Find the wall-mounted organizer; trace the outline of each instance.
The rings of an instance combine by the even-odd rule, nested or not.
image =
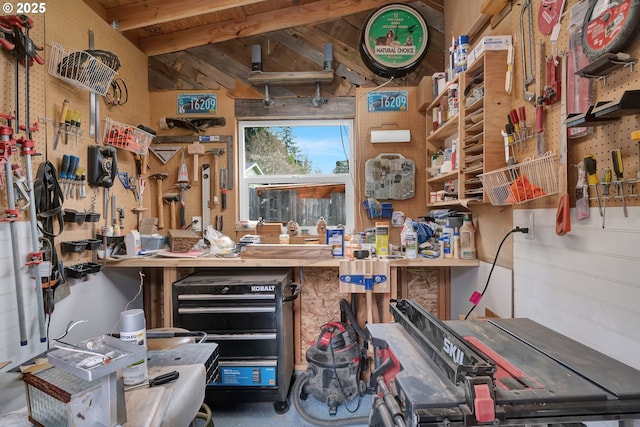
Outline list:
[[[105,95],[109,89],[112,81],[120,65],[117,57],[109,52],[101,51],[82,51],[76,50],[51,42],[51,53],[48,68],[48,73],[66,82],[75,87],[102,95]],[[100,55],[96,58],[92,53]]]
[[[66,266],[65,268],[66,276],[77,279],[82,278],[90,274],[99,273],[102,269],[102,265],[94,262],[87,262]]]
[[[413,161],[404,157],[403,155],[395,153],[383,153],[367,161],[365,165],[365,193],[367,197],[383,200],[405,200],[414,197],[415,193],[415,165]]]
[[[505,165],[504,142],[500,131],[504,128],[504,119],[511,109],[511,96],[504,91],[504,78],[507,66],[507,50],[488,50],[483,52],[465,72],[459,73],[449,85],[457,85],[458,91],[443,90],[426,109],[427,147],[427,165],[438,153],[453,149],[452,144],[456,143],[455,154],[450,166],[440,169],[430,167],[431,176],[427,178],[427,205],[431,207],[437,206],[466,205],[469,201],[486,202],[488,196],[480,178],[481,173],[496,170]],[[434,110],[439,110],[448,114],[442,114],[443,122],[431,120]],[[531,131],[522,136],[522,146],[529,139]]]
[[[154,135],[144,130],[139,127],[135,127],[115,121],[109,118],[104,118],[103,141],[106,144],[145,156],[153,139]]]
[[[521,163],[479,175],[484,187],[484,191],[492,205],[515,205],[558,193],[558,155],[552,152],[548,152],[540,158],[528,160]]]

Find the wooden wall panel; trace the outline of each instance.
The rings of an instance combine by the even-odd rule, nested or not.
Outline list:
[[[225,119],[225,126],[208,128],[202,135],[232,136],[234,142],[233,157],[234,166],[237,166],[237,126],[234,114],[234,100],[227,95],[227,91],[223,89],[214,91],[177,91],[155,92],[150,93],[151,121],[157,126],[162,117],[196,117],[192,115],[177,115],[177,95],[183,93],[216,93],[218,105],[217,113],[210,116],[205,115],[201,117],[220,117]],[[181,142],[174,143],[170,142],[163,145],[182,147],[189,174],[189,183],[192,187],[185,192],[187,224],[193,216],[202,216],[202,182],[200,177],[196,183],[193,179],[193,157],[187,153],[187,146],[191,143]],[[175,186],[181,161],[180,152],[164,165],[153,153],[149,157],[149,163],[151,171],[168,173],[169,177],[163,183],[163,193],[178,193],[179,189]],[[235,239],[234,231],[237,214],[237,185],[233,185],[235,189],[227,191],[227,209],[223,211],[220,205],[214,206],[211,210],[212,224],[217,214],[223,216],[223,233]],[[226,142],[203,143],[205,151],[216,149],[224,149],[225,153],[218,157],[218,171],[222,168],[228,168],[228,153]],[[158,136],[183,136],[192,142],[198,135],[191,131],[181,128],[175,128],[166,130],[158,130]],[[207,153],[203,156],[199,156],[199,165],[209,163],[213,172],[214,161],[212,153]],[[170,206],[165,204],[163,208],[165,221],[168,225]],[[154,182],[151,189],[152,199],[156,200],[157,188]],[[154,202],[153,215],[157,217],[157,207]],[[229,178],[237,184],[237,180],[234,176]],[[234,167],[234,172],[237,178],[238,168]],[[219,172],[215,181],[219,180]]]
[[[34,64],[30,69],[29,103],[31,123],[38,122],[39,130],[32,134],[39,156],[33,158],[32,172],[35,178],[39,164],[48,159],[58,170],[64,153],[80,156],[80,167],[87,168],[87,145],[103,142],[100,135],[97,141],[89,137],[89,92],[74,87],[48,73],[47,69],[51,53],[51,41],[64,46],[71,51],[88,49],[88,30],[93,30],[95,37],[95,48],[110,51],[117,55],[122,65],[117,75],[126,82],[129,92],[129,99],[126,105],[109,109],[100,97],[100,118],[109,117],[113,120],[133,125],[143,124],[148,125],[149,116],[147,82],[147,58],[107,24],[99,20],[85,4],[70,0],[61,0],[47,6],[46,13],[29,15],[35,24],[29,35],[35,44],[44,48],[40,54],[46,61],[45,66]],[[85,239],[94,237],[94,223],[66,223],[64,232],[55,239],[61,259],[68,265],[91,260],[93,256],[92,250],[77,254],[61,254],[59,242]],[[81,118],[81,138],[69,137],[66,144],[63,136],[56,150],[53,149],[62,103],[66,98],[70,101],[70,109],[80,112]],[[4,50],[0,56],[0,79],[2,86],[0,93],[0,109],[2,113],[12,114],[14,109],[13,59]],[[90,189],[87,185],[87,199],[67,198],[62,208],[82,211],[96,211],[102,215],[98,226],[104,223],[102,191]],[[123,206],[127,209],[125,231],[136,227],[136,219],[130,209],[136,205],[132,192],[126,191],[118,181],[113,187],[111,193],[116,195],[118,206]],[[133,154],[118,149],[119,170],[135,173]],[[20,82],[20,122],[24,120],[25,91],[24,86],[24,66],[19,68]],[[26,166],[20,155],[15,155],[12,162],[20,165],[23,170]],[[0,195],[0,208],[6,209],[6,194],[3,189]],[[29,212],[25,211],[20,219],[27,220]]]
[[[80,166],[86,169],[88,162],[88,146],[94,144],[103,145],[102,131],[106,117],[121,123],[133,126],[141,124],[153,127],[149,120],[149,98],[146,81],[147,58],[126,39],[104,22],[99,20],[85,4],[70,0],[63,0],[49,6],[46,16],[47,22],[46,58],[48,62],[51,52],[50,42],[54,42],[71,51],[88,49],[89,43],[89,30],[93,31],[95,49],[107,50],[117,55],[121,65],[116,77],[123,79],[128,89],[128,101],[125,105],[109,107],[99,95],[100,131],[95,139],[89,136],[90,92],[75,87],[47,73],[45,83],[46,115],[48,126],[46,158],[58,169],[65,153],[80,156]],[[102,188],[87,187],[87,199],[66,199],[63,208],[97,212],[101,215],[100,223],[68,224],[63,234],[57,238],[56,242],[93,238],[96,230],[107,221],[111,225],[111,215],[104,217],[104,192]],[[70,137],[67,143],[60,141],[55,151],[53,145],[62,104],[65,99],[69,99],[70,109],[80,112],[82,133],[76,145],[75,138]],[[125,208],[125,233],[137,228],[137,218],[131,209],[138,206],[132,191],[127,191],[118,180],[108,192],[116,197],[116,206]],[[135,166],[133,153],[117,148],[118,170],[135,176]],[[79,254],[66,254],[62,258],[66,266],[92,259],[92,250]],[[148,208],[150,203],[148,191],[143,197],[144,207]]]
[[[365,180],[364,173],[366,161],[377,156],[382,153],[398,153],[409,159],[414,161],[416,174],[415,179],[415,197],[405,200],[381,200],[381,202],[392,202],[394,210],[404,211],[405,217],[415,218],[426,214],[426,202],[425,198],[426,186],[426,163],[425,116],[418,111],[417,97],[417,87],[382,87],[378,91],[389,91],[404,90],[408,92],[409,101],[408,112],[376,112],[368,113],[367,108],[367,93],[370,89],[359,88],[356,92],[356,124],[355,145],[356,151],[354,161],[356,172],[355,176],[356,212],[356,229],[364,230],[375,225],[375,220],[368,218],[361,204],[365,197]],[[378,129],[385,124],[384,129],[407,129],[411,130],[411,143],[381,143],[371,144],[370,139],[370,131]],[[391,228],[390,242],[395,245],[400,245],[399,233],[401,228]]]

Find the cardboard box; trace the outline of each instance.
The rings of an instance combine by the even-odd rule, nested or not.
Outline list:
[[[512,35],[498,35],[496,36],[485,36],[469,51],[467,61],[469,66],[475,62],[485,51],[494,50],[507,50],[512,43]]]

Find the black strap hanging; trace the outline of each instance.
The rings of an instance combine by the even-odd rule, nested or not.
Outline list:
[[[55,283],[54,287],[64,282],[64,276],[62,267],[58,260],[57,252],[55,248],[54,238],[61,234],[64,229],[64,213],[62,207],[64,201],[64,197],[60,186],[57,179],[57,173],[56,169],[51,162],[45,161],[40,164],[34,185],[34,195],[37,215],[39,222],[39,229],[50,242],[50,254],[44,253],[44,259],[51,262],[51,277],[49,277],[50,283]],[[58,225],[58,231],[54,232],[54,224],[56,218]]]

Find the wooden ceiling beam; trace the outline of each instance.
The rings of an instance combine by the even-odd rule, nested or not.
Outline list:
[[[330,40],[334,47],[333,51],[334,61],[341,64],[361,76],[365,79],[372,82],[379,81],[381,82],[385,80],[371,72],[363,63],[357,46],[354,47],[335,39],[328,34],[311,26],[301,26],[286,32],[290,35],[294,36],[315,47],[319,42]],[[321,48],[319,45],[317,48]]]
[[[143,0],[143,1],[132,3],[122,6],[110,8],[106,10],[107,22],[117,21],[119,31],[126,31],[177,20],[214,12],[237,8],[243,6],[262,2],[267,0],[219,0],[213,1],[191,0]]]
[[[327,21],[348,15],[372,9],[389,2],[385,0],[345,0],[338,2],[334,0],[319,0],[312,2],[248,16],[246,22],[237,23],[232,20],[218,23],[199,26],[171,33],[148,37],[139,40],[138,47],[149,56],[158,55],[213,43],[217,43],[237,38],[251,36],[298,26]],[[171,1],[183,5],[186,0],[162,0]],[[408,2],[408,0],[396,0],[400,2]],[[187,0],[199,3],[199,0]]]

